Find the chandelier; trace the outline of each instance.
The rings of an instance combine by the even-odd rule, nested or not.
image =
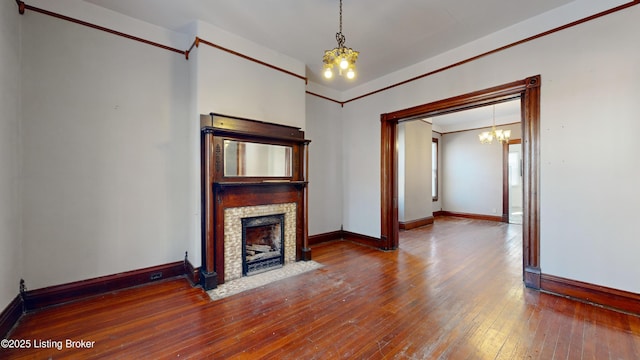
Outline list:
[[[495,103],[493,106],[493,123],[491,131],[486,131],[478,134],[479,139],[482,144],[491,144],[494,138],[501,143],[508,142],[511,134],[511,130],[497,130],[495,127]]]
[[[340,0],[340,14],[339,31],[336,35],[338,46],[330,50],[326,50],[323,57],[324,69],[324,74],[325,78],[329,79],[333,77],[333,68],[336,67],[340,76],[342,76],[344,70],[348,79],[352,79],[355,78],[356,72],[356,68],[355,63],[360,52],[345,47],[345,37],[342,33],[342,0]]]

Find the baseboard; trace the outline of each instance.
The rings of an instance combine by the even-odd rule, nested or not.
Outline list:
[[[432,216],[428,216],[430,217],[427,217],[410,221],[403,222],[399,222],[399,228],[402,230],[409,230],[423,226],[429,225],[434,223],[434,217]]]
[[[308,245],[314,245],[335,240],[339,240],[343,238],[343,231],[341,230],[336,230],[338,231],[334,231],[320,234],[314,235],[308,237]]]
[[[23,299],[26,311],[30,311],[40,309],[47,307],[66,303],[89,297],[123,289],[177,276],[184,276],[186,271],[185,261],[183,261],[162,265],[106,276],[38,289],[25,292]]]
[[[196,268],[187,260],[186,259],[184,265],[185,269],[184,272],[188,279],[191,281],[192,285],[196,285],[200,283],[200,268]]]
[[[479,220],[483,220],[499,222],[503,222],[502,216],[498,216],[479,214],[465,213],[446,211],[438,211],[436,216],[447,216],[467,218],[472,219]]]
[[[382,239],[378,238],[369,236],[351,232],[343,230],[343,239],[364,245],[373,247],[380,248]]]
[[[316,235],[310,236],[308,241],[310,245],[316,245],[325,242],[336,240],[347,240],[364,245],[373,247],[380,248],[381,239],[374,237],[368,236],[347,231],[343,230],[339,230]]]
[[[526,287],[538,290],[540,290],[541,276],[541,272],[539,267],[535,267],[525,266],[524,271],[523,280]]]
[[[625,291],[573,280],[546,274],[541,274],[541,290],[557,295],[569,297],[578,300],[592,303],[628,313],[640,315],[640,294]]]
[[[19,294],[14,299],[0,314],[0,339],[4,339],[9,332],[19,320],[23,313],[23,303],[22,298]]]

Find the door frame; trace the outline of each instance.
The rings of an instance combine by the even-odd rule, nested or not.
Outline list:
[[[520,98],[521,103],[521,117],[523,156],[523,191],[524,195],[523,210],[523,279],[525,286],[540,289],[540,243],[539,204],[540,122],[540,96],[541,76],[537,75],[509,83],[389,113],[381,114],[381,248],[386,250],[397,249],[399,242],[397,164],[397,126],[400,121],[446,114],[512,100]]]

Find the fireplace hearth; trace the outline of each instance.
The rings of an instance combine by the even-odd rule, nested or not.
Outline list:
[[[243,276],[248,276],[284,266],[284,226],[285,214],[277,214],[273,215],[244,218],[242,219],[243,269]]]

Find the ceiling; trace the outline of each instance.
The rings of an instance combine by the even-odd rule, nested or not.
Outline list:
[[[113,0],[82,0],[175,31],[182,32],[195,20],[201,20],[271,49],[302,61],[306,66],[306,76],[312,81],[339,91],[343,91],[414,64],[537,15],[568,3],[573,0],[374,0],[343,0],[343,33],[347,39],[345,45],[361,52],[357,63],[358,75],[353,82],[339,76],[329,81],[321,77],[323,52],[336,46],[335,36],[339,27],[339,0]]]
[[[520,97],[516,99],[491,105],[466,110],[424,119],[423,120],[433,124],[433,130],[443,133],[453,132],[471,129],[477,129],[490,126],[494,123],[498,125],[513,124],[521,121],[521,106]]]

